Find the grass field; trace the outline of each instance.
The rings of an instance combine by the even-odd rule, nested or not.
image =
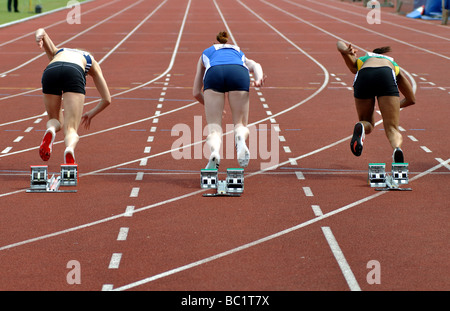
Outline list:
[[[59,8],[66,7],[69,0],[18,0],[18,7],[19,13],[14,12],[14,6],[12,3],[12,12],[8,12],[7,5],[8,0],[0,0],[0,25],[14,21],[29,17],[36,15],[35,11],[35,7],[39,4],[42,8],[42,13],[50,11]],[[87,0],[78,0],[81,3]]]

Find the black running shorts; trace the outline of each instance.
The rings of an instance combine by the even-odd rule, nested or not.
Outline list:
[[[44,94],[62,95],[62,93],[69,92],[80,93],[85,94],[86,77],[83,69],[78,65],[73,63],[67,62],[55,62],[48,65],[43,74],[42,79],[42,89]]]
[[[376,97],[385,96],[395,96],[399,97],[399,92],[394,72],[391,67],[367,67],[362,69],[356,74],[353,86],[354,88],[354,97],[360,99],[368,99]]]
[[[221,65],[213,66],[208,69],[204,78],[204,90],[211,89],[217,92],[225,93],[231,91],[249,91],[250,81],[249,73],[248,69],[240,65]]]

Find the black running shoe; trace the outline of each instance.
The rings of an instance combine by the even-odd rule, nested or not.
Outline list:
[[[399,148],[398,147],[394,149],[393,154],[393,163],[404,163],[404,158],[403,151]]]
[[[350,145],[352,153],[356,156],[360,156],[362,152],[363,148],[363,144],[365,137],[364,127],[362,123],[358,122],[355,126],[354,128],[353,137],[352,137]]]

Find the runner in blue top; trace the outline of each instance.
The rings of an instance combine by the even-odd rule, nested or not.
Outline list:
[[[37,30],[35,36],[38,46],[45,51],[50,61],[42,76],[42,89],[44,96],[44,102],[49,119],[46,126],[46,130],[39,151],[40,156],[44,161],[48,161],[50,157],[54,140],[57,132],[64,128],[66,148],[64,154],[64,162],[70,164],[75,163],[75,159],[74,150],[79,139],[77,132],[80,122],[84,124],[86,128],[89,128],[92,118],[106,108],[110,104],[111,99],[108,87],[99,65],[90,53],[80,50],[64,48],[59,50],[54,44],[43,28]],[[93,79],[96,87],[101,97],[99,104],[91,110],[82,115],[85,97],[86,75],[90,75]],[[64,115],[62,111],[62,104],[64,107]]]
[[[216,37],[219,43],[212,46],[206,49],[198,61],[196,74],[193,87],[193,95],[199,102],[205,106],[205,112],[209,133],[207,137],[207,143],[212,151],[206,168],[218,168],[220,161],[220,156],[219,152],[222,142],[222,117],[225,101],[225,94],[228,93],[228,99],[232,113],[232,117],[234,125],[235,142],[238,162],[241,167],[246,167],[250,159],[250,154],[246,144],[246,140],[249,134],[248,128],[249,98],[250,77],[249,72],[254,74],[254,86],[259,87],[264,84],[265,78],[261,65],[245,56],[238,46],[227,44],[228,40],[228,32],[222,31]]]
[[[385,47],[376,49],[371,53],[367,53],[364,57],[357,58],[356,51],[351,44],[348,45],[341,41],[337,41],[337,49],[341,54],[347,66],[352,73],[356,74],[353,86],[354,88],[354,95],[356,108],[360,122],[355,125],[352,139],[350,145],[353,155],[360,156],[362,151],[365,134],[369,134],[374,129],[374,118],[375,98],[377,98],[379,108],[382,115],[385,133],[393,149],[393,163],[399,163],[404,162],[404,155],[401,149],[402,141],[402,136],[399,130],[399,109],[415,104],[415,96],[411,86],[406,77],[394,59],[383,54],[390,51],[390,47]],[[405,96],[400,102],[399,91]]]

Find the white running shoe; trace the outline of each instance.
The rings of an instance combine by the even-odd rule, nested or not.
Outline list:
[[[235,142],[237,157],[238,162],[241,167],[247,167],[249,163],[250,157],[250,153],[243,138],[239,136],[236,136],[235,141]]]
[[[218,152],[215,151],[211,153],[208,164],[207,165],[205,168],[206,169],[218,169],[220,164],[220,156]]]

